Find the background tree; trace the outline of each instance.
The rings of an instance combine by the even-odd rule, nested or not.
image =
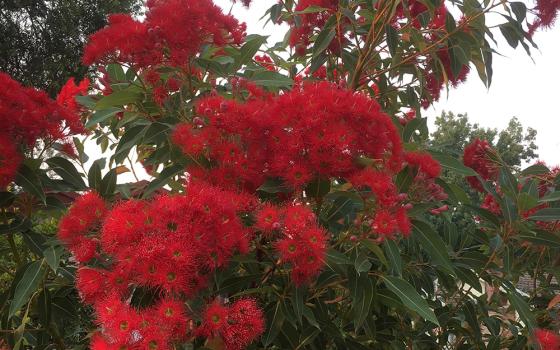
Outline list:
[[[467,114],[456,114],[443,111],[441,115],[436,118],[435,122],[436,130],[432,134],[431,142],[434,147],[442,147],[449,152],[456,154],[462,154],[465,146],[477,138],[488,141],[498,152],[507,165],[518,167],[524,162],[528,163],[534,160],[538,157],[537,151],[538,147],[535,143],[538,132],[529,126],[526,130],[516,117],[511,118],[506,128],[500,131],[495,128],[488,128],[482,127],[477,123],[470,123]]]
[[[81,79],[90,71],[88,67],[81,64],[82,49],[89,35],[106,25],[106,15],[112,13],[138,13],[141,8],[141,1],[135,0],[80,0],[72,1],[54,0],[30,1],[0,0],[0,70],[9,74],[26,85],[32,85],[45,90],[53,97],[70,77]]]

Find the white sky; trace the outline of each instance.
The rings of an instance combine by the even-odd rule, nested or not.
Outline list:
[[[533,61],[520,46],[517,50],[512,50],[499,33],[495,35],[499,45],[498,50],[504,57],[494,55],[494,73],[492,86],[487,90],[474,69],[466,82],[454,90],[450,90],[449,96],[443,95],[441,100],[426,112],[431,123],[444,110],[456,113],[467,113],[471,122],[475,122],[485,127],[505,128],[510,118],[517,116],[524,127],[531,127],[537,130],[537,139],[539,158],[550,165],[560,164],[560,109],[555,106],[560,101],[560,90],[558,86],[560,79],[559,63],[560,53],[560,24],[547,31],[536,33],[534,39],[540,50],[533,50]],[[232,7],[230,0],[214,0],[227,12],[232,8],[232,14],[242,21],[246,21],[249,34],[271,35],[267,44],[272,44],[283,39],[286,29],[270,23],[263,28],[264,21],[258,21],[269,7],[275,4],[278,0],[254,0],[249,10],[245,9],[239,2]]]

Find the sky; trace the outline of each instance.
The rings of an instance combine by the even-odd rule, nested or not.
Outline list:
[[[494,55],[493,68],[494,72],[492,85],[489,89],[481,82],[474,68],[466,82],[454,89],[450,90],[449,95],[442,94],[441,100],[424,113],[432,125],[436,115],[440,115],[443,110],[468,115],[471,122],[477,123],[481,126],[501,129],[505,128],[512,117],[517,117],[525,127],[531,127],[537,130],[537,140],[539,158],[550,165],[560,165],[560,109],[555,105],[560,97],[560,90],[558,86],[560,79],[559,59],[560,55],[560,23],[555,28],[536,33],[534,38],[539,50],[533,50],[531,59],[523,48],[513,49],[502,39],[498,39],[498,51],[502,56]],[[240,20],[247,22],[248,34],[270,35],[268,44],[272,44],[283,39],[285,28],[280,28],[270,23],[263,28],[264,20],[259,22],[259,18],[278,0],[255,0],[248,11],[239,2],[232,6],[231,0],[214,0],[227,12],[232,8],[232,14]],[[499,33],[496,37],[502,37]]]

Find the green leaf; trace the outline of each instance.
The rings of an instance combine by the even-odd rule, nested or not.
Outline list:
[[[539,231],[523,232],[519,233],[516,237],[522,240],[524,240],[538,245],[542,245],[554,248],[560,248],[560,237],[552,233],[545,231],[537,230]]]
[[[38,175],[30,168],[27,165],[23,164],[20,167],[16,176],[16,183],[22,187],[27,192],[31,194],[37,198],[41,200],[41,202],[46,203],[46,197],[42,187],[42,185]]]
[[[390,262],[390,268],[392,272],[398,276],[402,276],[403,264],[401,256],[400,251],[396,243],[392,240],[385,240],[383,244],[383,248]]]
[[[60,157],[54,157],[47,160],[46,161],[50,168],[55,172],[66,182],[73,186],[74,189],[78,190],[82,190],[86,188],[86,185],[82,177],[74,165],[68,160],[64,158]]]
[[[61,257],[63,253],[63,251],[62,247],[58,246],[49,246],[43,251],[43,255],[47,264],[51,267],[54,272],[56,272],[60,264]]]
[[[171,130],[170,125],[156,122],[151,124],[147,129],[143,138],[142,143],[147,144],[153,143],[157,145],[167,139],[167,137]]]
[[[254,34],[246,37],[245,41],[247,41],[243,45],[240,50],[240,56],[236,57],[235,64],[236,62],[237,67],[241,67],[242,65],[247,63],[251,61],[251,60],[255,55],[263,44],[266,43],[268,37]]]
[[[179,174],[183,173],[185,171],[184,166],[179,164],[175,164],[164,169],[161,172],[146,188],[143,193],[142,197],[145,198],[149,197],[154,191],[163,187],[168,184],[171,179]]]
[[[98,124],[102,123],[108,119],[112,117],[118,113],[123,111],[123,108],[112,107],[110,108],[101,110],[97,110],[87,122],[85,125],[86,128],[90,128],[97,125]]]
[[[545,208],[538,211],[529,217],[531,219],[535,221],[540,221],[549,222],[556,221],[560,220],[560,208]]]
[[[438,320],[434,312],[430,308],[425,299],[420,296],[413,286],[406,281],[400,278],[389,276],[381,276],[388,289],[397,295],[406,307],[415,312],[425,319],[439,326]]]
[[[367,248],[376,255],[376,257],[380,260],[382,264],[389,268],[390,266],[385,255],[379,245],[368,239],[364,239],[359,243]]]
[[[359,254],[358,254],[354,262],[354,266],[358,274],[363,274],[361,273],[367,272],[371,269],[372,265],[368,258],[367,254],[361,253]]]
[[[44,235],[37,233],[33,231],[24,232],[22,236],[25,243],[30,250],[39,257],[43,257],[43,252],[48,247],[46,243],[47,239]]]
[[[101,160],[95,160],[89,170],[88,175],[88,181],[89,187],[98,191],[99,192],[101,192],[102,176],[100,161]]]
[[[316,57],[324,51],[328,47],[335,36],[336,33],[333,25],[335,16],[333,14],[326,23],[324,27],[319,34],[316,39],[314,43],[312,57]]]
[[[293,190],[282,180],[278,178],[269,178],[256,190],[259,191],[271,194],[284,193],[291,193]]]
[[[456,276],[453,266],[449,257],[447,248],[441,238],[433,228],[429,224],[415,220],[413,222],[413,230],[415,237],[419,240],[422,247],[428,254],[434,263],[440,266],[448,273],[454,276]]]
[[[549,202],[560,201],[560,191],[556,191],[543,196],[540,200],[539,198],[539,202]]]
[[[536,175],[546,174],[550,173],[550,169],[544,165],[542,164],[536,164],[531,166],[530,166],[522,171],[521,175],[525,176]]]
[[[316,178],[310,182],[307,186],[305,190],[306,194],[314,198],[319,199],[323,197],[327,194],[329,193],[331,185],[330,180],[321,178]]]
[[[399,41],[398,31],[392,26],[392,25],[388,24],[385,27],[385,29],[387,37],[387,43],[391,56],[394,57],[396,52]]]
[[[103,178],[101,183],[100,194],[102,197],[106,198],[110,197],[114,194],[116,187],[117,178],[117,174],[116,169],[111,169]]]
[[[275,306],[271,311],[272,311],[269,316],[269,322],[266,323],[270,326],[268,330],[264,335],[262,339],[263,345],[267,346],[271,344],[273,340],[277,337],[281,329],[285,319],[282,309],[282,301],[278,300]]]
[[[374,295],[374,284],[367,274],[362,274],[358,275],[351,275],[351,278],[356,278],[355,282],[349,285],[354,286],[354,290],[351,290],[352,296],[352,311],[354,318],[354,327],[357,331],[362,326],[370,312]]]
[[[457,159],[452,157],[435,151],[430,151],[431,155],[440,163],[443,168],[450,170],[455,173],[460,175],[469,176],[475,176],[478,174],[474,170],[464,165]]]
[[[106,69],[108,74],[111,79],[112,82],[122,82],[127,80],[126,75],[123,68],[120,64],[109,64]]]
[[[129,154],[131,149],[138,144],[143,137],[147,129],[147,127],[143,125],[139,125],[133,127],[126,130],[124,134],[121,138],[116,148],[115,153],[113,157],[118,165],[125,160]]]
[[[304,305],[304,296],[306,292],[306,288],[301,286],[299,287],[294,285],[294,289],[292,301],[294,312],[299,323],[302,324],[303,311]]]
[[[14,293],[14,298],[10,305],[8,318],[10,318],[25,305],[40,286],[46,273],[43,260],[38,260],[28,265],[21,279],[16,286]]]
[[[111,107],[119,107],[135,103],[140,102],[142,98],[142,93],[136,89],[124,89],[126,90],[115,91],[111,94],[103,97],[96,103],[95,108],[97,110],[103,110],[108,109]]]
[[[43,325],[46,326],[50,325],[51,318],[52,314],[52,309],[51,294],[47,288],[43,288],[42,292],[38,295],[38,311],[39,317]]]
[[[252,77],[248,78],[256,84],[256,85],[273,88],[290,88],[294,83],[292,79],[288,77],[277,72],[265,70],[265,71],[256,72]]]
[[[509,281],[505,281],[504,286],[509,293],[506,293],[509,300],[514,309],[515,309],[529,330],[532,330],[536,328],[537,324],[536,320],[530,309],[528,305],[523,298],[517,291],[515,287]]]
[[[526,17],[527,9],[526,5],[522,2],[511,2],[510,5],[519,23],[523,22]]]

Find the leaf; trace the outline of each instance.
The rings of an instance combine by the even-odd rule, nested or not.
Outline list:
[[[523,22],[526,17],[527,9],[526,5],[522,2],[511,2],[510,5],[515,15],[517,20],[519,23]]]
[[[117,173],[115,169],[111,169],[103,178],[101,184],[100,191],[100,195],[105,198],[111,197],[114,193],[116,188],[117,177]]]
[[[517,236],[519,239],[527,241],[538,245],[542,245],[555,248],[560,248],[560,237],[554,234],[547,231],[542,231],[538,231],[526,232],[519,233]]]
[[[54,272],[56,272],[60,264],[60,260],[63,253],[63,251],[62,247],[58,246],[48,246],[43,252],[44,259]]]
[[[379,245],[368,239],[364,239],[359,243],[367,248],[376,255],[376,257],[380,260],[382,264],[389,268],[390,266],[385,255]]]
[[[235,64],[236,62],[237,67],[241,67],[244,64],[248,63],[255,55],[263,44],[266,43],[268,36],[255,35],[251,35],[246,37],[246,41],[243,45],[240,50],[240,56],[236,57]]]
[[[143,193],[142,198],[147,198],[152,193],[158,189],[163,188],[172,178],[181,173],[184,172],[184,166],[179,164],[175,164],[164,169],[161,172],[146,188]]]
[[[415,220],[413,222],[413,230],[415,237],[419,239],[422,247],[428,254],[434,263],[439,265],[448,273],[454,276],[456,276],[453,266],[449,257],[447,247],[441,238],[433,228],[426,223]]]
[[[438,320],[434,312],[430,309],[428,304],[425,299],[421,297],[411,284],[400,278],[389,276],[381,276],[388,289],[397,295],[406,307],[415,312],[425,319],[439,326]]]
[[[61,157],[54,157],[47,160],[46,161],[50,168],[60,176],[66,182],[70,184],[77,190],[82,190],[86,188],[86,185],[82,177],[73,164],[69,161]]]
[[[323,197],[327,194],[329,193],[331,185],[329,179],[317,178],[316,178],[310,182],[307,186],[305,190],[306,194],[314,198],[319,199]]]
[[[19,169],[15,180],[18,185],[22,186],[24,190],[39,199],[44,203],[46,203],[46,197],[42,187],[42,185],[38,175],[30,168],[26,165],[22,164]]]
[[[89,170],[88,175],[88,181],[89,187],[98,191],[99,192],[101,192],[102,176],[100,161],[101,160],[95,160]]]
[[[392,272],[398,276],[402,276],[403,266],[402,258],[401,257],[399,248],[393,240],[385,240],[383,244],[383,248],[390,262],[390,268]]]
[[[51,294],[48,289],[49,288],[44,287],[42,291],[38,297],[38,311],[39,317],[41,321],[44,326],[49,326],[51,321],[52,309]]]
[[[509,281],[505,281],[504,286],[508,292],[507,296],[511,304],[530,331],[536,328],[537,324],[536,320],[529,307],[529,306],[517,291],[515,287]]]
[[[399,40],[398,32],[392,25],[388,24],[386,26],[385,24],[385,29],[387,37],[387,43],[391,56],[394,57],[396,52]]]
[[[521,175],[525,176],[536,175],[546,174],[550,173],[550,169],[544,165],[542,164],[536,164],[531,166],[530,166],[522,171]]]
[[[123,111],[123,109],[121,108],[116,107],[112,107],[110,108],[101,110],[97,110],[97,111],[93,113],[92,117],[90,118],[89,119],[85,125],[86,128],[90,128],[97,125],[102,123],[108,119],[112,117],[118,113]]]
[[[252,81],[257,85],[266,87],[279,88],[290,88],[294,83],[292,79],[277,72],[265,70],[265,71],[256,72],[253,76],[249,78]]]
[[[40,257],[43,257],[43,252],[47,247],[46,243],[47,239],[44,235],[37,233],[33,231],[26,231],[22,236],[24,241],[29,249],[35,254]]]
[[[354,266],[356,270],[357,273],[360,274],[364,272],[368,272],[371,269],[372,265],[370,261],[369,260],[367,255],[363,253],[359,253],[361,254],[358,254],[354,262]]]
[[[306,291],[305,287],[302,287],[294,286],[294,291],[292,301],[294,312],[299,323],[302,324],[302,320],[304,303],[304,296]]]
[[[560,208],[545,208],[538,211],[534,214],[529,217],[531,219],[535,221],[538,221],[551,222],[560,220]]]
[[[257,191],[259,191],[271,194],[284,193],[289,193],[293,191],[284,181],[278,178],[268,178],[258,189],[257,187]]]
[[[35,293],[40,286],[47,270],[44,267],[44,260],[38,260],[28,265],[21,279],[16,286],[14,293],[14,298],[10,304],[9,315],[9,319],[28,302],[33,293]]]
[[[335,34],[336,34],[334,26],[334,21],[336,18],[333,14],[327,21],[327,22],[315,40],[315,42],[313,45],[313,57],[316,57],[328,47],[333,39]]]
[[[440,163],[443,168],[450,170],[455,173],[460,175],[469,176],[475,176],[478,174],[474,170],[464,165],[458,160],[452,157],[435,151],[431,151],[431,156],[435,159]]]
[[[356,296],[353,300],[352,307],[354,315],[354,327],[356,331],[361,328],[367,317],[370,313],[371,308],[374,297],[374,283],[367,274],[361,274],[358,279],[358,288],[356,291]]]
[[[103,110],[108,109],[111,107],[119,107],[135,103],[141,101],[142,95],[139,91],[135,89],[130,88],[125,90],[115,91],[109,95],[103,97],[96,103],[95,108],[97,110]]]
[[[116,163],[121,163],[127,158],[129,154],[131,149],[138,144],[143,137],[147,129],[144,125],[138,125],[133,127],[126,130],[124,134],[121,138],[116,148],[115,153],[113,157]]]
[[[166,124],[156,122],[151,124],[147,129],[143,138],[142,142],[146,144],[154,143],[156,145],[167,139],[167,136],[171,130],[170,126]]]
[[[120,64],[116,64],[115,63],[107,65],[106,69],[108,74],[111,79],[112,82],[121,82],[126,81],[126,75],[123,68]]]
[[[282,311],[282,301],[278,300],[275,307],[274,307],[267,323],[270,327],[263,337],[262,341],[263,345],[267,346],[271,344],[274,339],[276,338],[282,327],[285,317]]]
[[[539,198],[539,202],[549,202],[560,201],[560,191],[556,191],[546,195],[540,199]]]
[[[507,222],[511,223],[515,221],[518,217],[517,208],[515,204],[510,197],[505,197],[502,201],[501,205],[502,209],[502,211]]]

